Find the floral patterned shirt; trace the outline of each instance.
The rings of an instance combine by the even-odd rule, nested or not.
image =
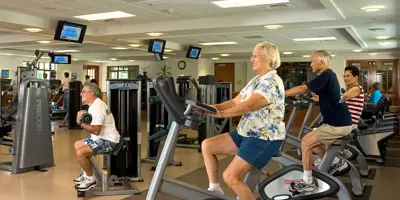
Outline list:
[[[267,105],[255,111],[250,111],[244,114],[243,115],[238,125],[237,129],[239,134],[245,137],[256,137],[265,140],[284,140],[286,132],[285,133],[284,113],[285,109],[284,105],[285,99],[285,91],[283,81],[277,74],[275,69],[260,77],[256,76],[241,90],[240,94],[242,98],[241,102],[247,101],[253,93],[257,93],[263,96],[268,101]]]

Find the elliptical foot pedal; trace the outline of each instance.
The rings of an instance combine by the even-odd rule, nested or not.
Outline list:
[[[40,166],[35,166],[34,168],[33,166],[34,171],[45,172],[47,172],[49,170],[38,167]]]

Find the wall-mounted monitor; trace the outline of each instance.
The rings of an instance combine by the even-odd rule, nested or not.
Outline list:
[[[166,42],[167,41],[158,39],[154,39],[149,41],[148,52],[153,53],[158,53],[163,54],[164,52],[165,47],[166,43]]]
[[[162,61],[163,59],[163,55],[159,53],[154,53],[154,54],[156,61]]]
[[[55,31],[54,40],[58,40],[71,42],[82,43],[84,38],[87,26],[88,25],[78,24],[74,23],[65,21],[58,21],[57,27]]]
[[[194,59],[198,59],[202,48],[191,46],[189,45],[186,56],[188,58]]]
[[[71,64],[71,55],[61,54],[49,54],[49,55],[51,59],[51,63],[58,64]]]

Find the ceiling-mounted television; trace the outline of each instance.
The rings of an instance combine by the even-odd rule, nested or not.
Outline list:
[[[156,61],[162,61],[163,59],[163,55],[160,53],[154,53],[154,54]]]
[[[188,58],[194,59],[198,59],[202,48],[196,47],[189,45],[186,56]]]
[[[157,39],[153,39],[149,41],[148,52],[153,53],[158,53],[162,54],[164,53],[165,45],[166,45],[166,41],[165,40]]]
[[[58,64],[71,64],[71,55],[63,54],[49,54],[49,55],[51,59],[51,63]]]
[[[58,40],[71,42],[82,43],[84,38],[87,26],[87,25],[80,24],[64,21],[58,21],[58,23],[55,31],[54,40]]]

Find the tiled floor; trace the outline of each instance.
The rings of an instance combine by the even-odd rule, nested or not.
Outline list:
[[[53,137],[53,144],[56,167],[49,168],[47,172],[31,172],[15,175],[10,175],[9,172],[0,171],[0,199],[37,200],[48,200],[52,199],[63,200],[77,199],[76,194],[72,180],[76,177],[79,170],[79,167],[75,159],[75,155],[73,145],[75,141],[88,136],[88,134],[81,130],[72,130],[57,127],[55,135]],[[166,173],[168,177],[188,180],[193,179],[193,183],[199,183],[199,179],[205,180],[206,176],[199,174],[198,170],[202,168],[205,174],[203,160],[201,154],[194,149],[177,148],[175,152],[175,160],[182,161],[183,166],[179,167],[168,167]],[[366,184],[373,185],[372,193],[369,199],[373,200],[378,199],[386,200],[393,199],[400,199],[397,192],[398,180],[400,176],[400,168],[385,167],[379,166],[369,166],[377,169],[375,180],[362,179]],[[132,183],[132,186],[139,189],[144,192],[140,195],[129,197],[131,196],[86,197],[86,199],[145,199],[145,195],[151,180],[153,173],[150,169],[152,165],[147,163],[142,163],[142,176],[145,182],[140,182]],[[147,144],[146,123],[142,121],[142,157],[145,157],[147,153]],[[9,160],[10,156],[2,155],[8,151],[6,147],[0,147],[0,162]],[[272,162],[266,168],[267,172],[274,173],[277,169],[277,164]],[[348,178],[340,178],[345,182],[349,182]],[[100,164],[101,157],[95,159]],[[192,130],[190,134],[196,134]],[[226,157],[218,157],[223,160]],[[204,187],[208,186],[203,184]]]

